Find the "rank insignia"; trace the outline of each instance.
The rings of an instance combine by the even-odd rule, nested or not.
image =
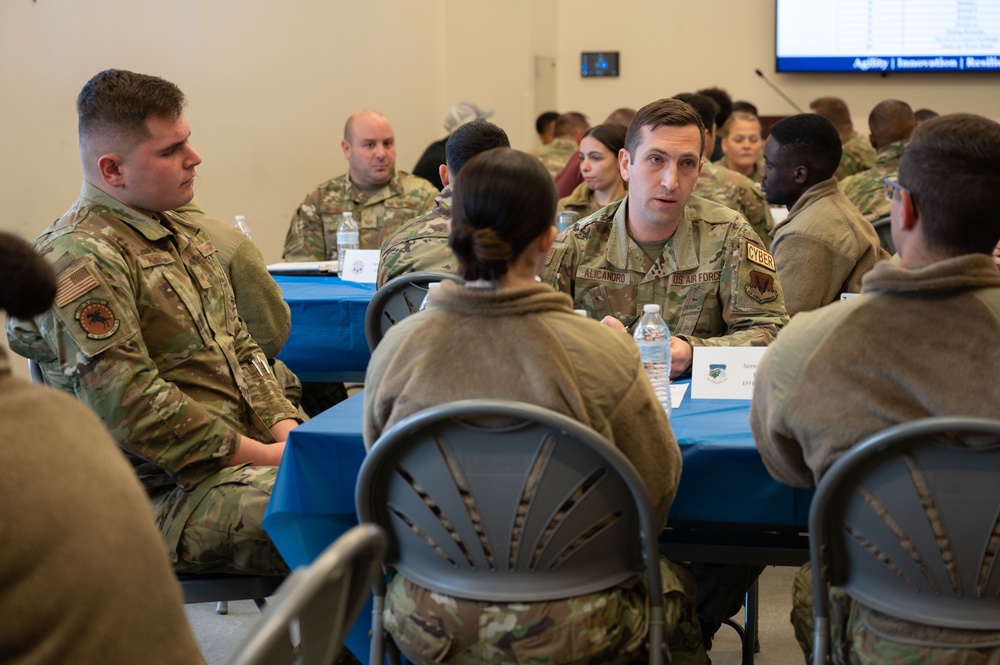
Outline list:
[[[711,382],[718,384],[728,380],[727,371],[727,365],[720,363],[718,364],[710,364],[707,380]]]
[[[85,300],[77,309],[74,316],[89,338],[98,340],[108,338],[118,330],[120,322],[108,304],[107,300],[96,298]]]

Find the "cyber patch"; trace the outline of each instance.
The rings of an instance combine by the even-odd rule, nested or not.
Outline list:
[[[774,275],[754,270],[749,271],[749,284],[745,285],[745,290],[748,296],[762,304],[774,301],[777,297]]]
[[[765,250],[751,243],[746,243],[747,253],[747,260],[772,271],[776,271],[775,263],[772,255]]]
[[[85,301],[77,308],[74,317],[86,333],[88,338],[98,340],[105,339],[113,335],[119,329],[120,321],[116,316],[106,300],[98,298],[93,298]]]

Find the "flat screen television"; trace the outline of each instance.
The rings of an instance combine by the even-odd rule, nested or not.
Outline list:
[[[776,0],[776,72],[859,72],[1000,71],[1000,0]]]
[[[581,52],[581,77],[619,77],[619,52]]]

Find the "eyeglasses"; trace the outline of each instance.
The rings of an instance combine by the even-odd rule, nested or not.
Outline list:
[[[912,197],[912,193],[907,187],[903,186],[896,181],[889,178],[883,178],[884,192],[886,199],[893,200],[895,191],[898,190],[905,192]]]

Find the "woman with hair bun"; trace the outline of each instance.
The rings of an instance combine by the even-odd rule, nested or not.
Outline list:
[[[371,448],[383,431],[404,418],[429,407],[463,399],[506,399],[534,404],[572,417],[603,435],[631,459],[644,481],[664,523],[680,476],[680,456],[676,440],[641,365],[637,349],[630,337],[573,313],[571,298],[536,280],[555,239],[556,190],[551,178],[538,160],[524,153],[502,148],[481,153],[463,165],[454,185],[450,241],[464,284],[446,280],[431,294],[429,307],[392,327],[373,352],[366,379],[364,413],[365,445]],[[580,663],[591,662],[626,663],[639,656],[646,631],[646,589],[639,579],[603,591],[557,602],[518,604],[481,603],[437,595],[397,575],[389,584],[384,625],[411,663],[478,663],[485,652],[504,654],[495,661],[521,662],[529,651],[540,662]],[[692,643],[670,643],[674,652],[702,650],[690,578],[662,560],[669,631]],[[480,631],[483,622],[505,626],[495,631]]]
[[[4,535],[0,553],[0,613],[5,623],[0,633],[0,653],[5,663],[157,664],[204,663],[183,610],[181,595],[143,489],[131,468],[97,417],[73,397],[13,377],[5,354],[0,349],[0,426],[5,434],[0,456],[4,479],[0,484],[0,523]],[[53,270],[26,242],[12,235],[0,232],[0,307],[12,318],[30,318],[50,308],[57,290]]]
[[[581,219],[594,213],[606,206],[623,198],[626,192],[626,183],[622,177],[619,162],[619,153],[624,147],[627,128],[617,124],[601,124],[593,127],[586,132],[580,142],[580,171],[584,181],[568,196],[559,200],[558,211],[576,211]]]

